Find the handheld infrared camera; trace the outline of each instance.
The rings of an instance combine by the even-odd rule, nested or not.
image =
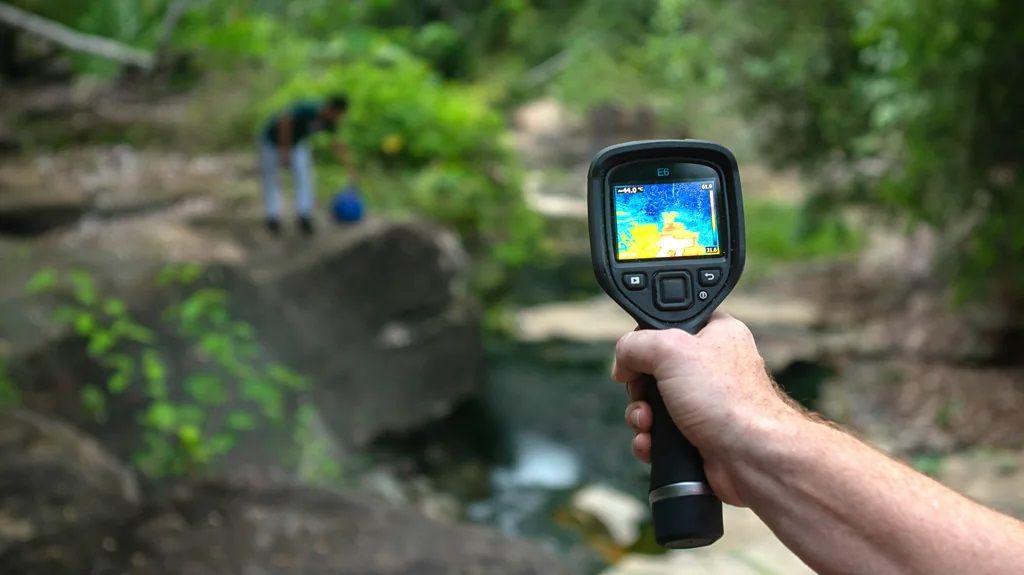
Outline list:
[[[594,156],[588,176],[588,217],[592,259],[596,277],[603,290],[635,319],[641,329],[679,328],[695,334],[737,283],[744,265],[744,230],[740,178],[736,160],[728,148],[709,142],[690,140],[662,140],[624,143],[606,148]],[[723,535],[721,504],[708,485],[700,455],[673,424],[653,380],[646,388],[653,415],[650,488],[649,497],[657,542],[665,547],[682,549],[709,545]]]

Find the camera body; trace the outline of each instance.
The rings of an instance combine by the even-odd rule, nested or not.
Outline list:
[[[588,218],[593,267],[598,282],[607,294],[636,319],[640,328],[653,329],[677,328],[696,334],[740,279],[745,259],[742,200],[738,165],[731,151],[717,144],[692,140],[635,141],[606,148],[595,156],[588,176]],[[721,503],[708,485],[699,451],[679,432],[667,411],[656,382],[649,375],[644,397],[652,407],[650,503],[657,543],[679,549],[707,546],[723,536]]]
[[[728,149],[714,143],[692,140],[661,140],[624,143],[606,148],[594,157],[588,177],[589,234],[595,275],[602,288],[644,327],[662,329],[674,327],[696,332],[737,283],[745,262],[742,198],[737,161]]]

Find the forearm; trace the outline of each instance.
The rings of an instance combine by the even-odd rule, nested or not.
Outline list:
[[[335,139],[333,145],[333,149],[335,156],[340,163],[347,168],[350,168],[351,160],[347,147],[343,141],[339,139]]]
[[[759,420],[750,427],[748,440],[722,462],[728,467],[741,498],[769,525],[779,538],[813,568],[824,573],[1010,573],[1024,565],[1024,529],[1019,522],[985,508],[894,461],[839,430],[796,414],[788,418]]]
[[[293,144],[293,129],[292,122],[286,118],[280,120],[277,125],[277,144],[278,152],[282,158],[287,158],[291,151]]]

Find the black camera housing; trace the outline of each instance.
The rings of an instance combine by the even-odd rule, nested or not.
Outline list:
[[[593,267],[599,285],[645,329],[677,328],[696,334],[738,281],[746,261],[741,187],[737,162],[729,149],[710,142],[690,140],[636,141],[609,147],[596,154],[588,176],[588,218]],[[643,390],[652,411],[650,501],[656,541],[666,547],[680,549],[707,546],[723,536],[722,505],[709,486],[699,451],[683,436],[669,415],[656,382],[648,374]],[[703,244],[698,240],[703,233],[688,229],[686,223],[675,221],[681,212],[666,208],[662,184],[673,184],[670,194],[677,194],[676,184],[691,187],[686,206],[704,211],[706,197],[708,218],[688,222],[715,239]],[[631,223],[630,233],[621,239],[616,228],[618,194],[628,195],[640,193],[654,195],[643,197],[642,207],[622,208],[623,221]],[[661,222],[650,222],[655,212],[661,217]]]
[[[597,154],[592,162],[588,179],[589,230],[593,264],[597,281],[605,291],[644,327],[657,329],[678,328],[691,332],[697,331],[738,282],[745,263],[744,225],[741,187],[737,162],[729,149],[714,143],[695,140],[651,140],[625,143],[608,147]],[[717,214],[721,253],[709,256],[664,258],[635,261],[620,261],[616,258],[615,243],[617,239],[612,187],[616,185],[707,178],[718,179],[716,194],[722,208]],[[687,295],[683,303],[659,304],[666,279],[674,290],[681,284],[675,279],[681,279]],[[628,274],[643,274],[645,281],[642,288],[631,290],[625,279]],[[719,270],[717,281],[701,281],[704,270]]]

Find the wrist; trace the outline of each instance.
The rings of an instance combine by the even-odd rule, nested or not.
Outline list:
[[[724,459],[729,462],[744,463],[772,459],[774,453],[797,445],[820,424],[812,420],[799,410],[780,400],[777,405],[767,406],[762,405],[754,412],[736,416],[736,423],[732,433],[725,434],[721,451]]]

